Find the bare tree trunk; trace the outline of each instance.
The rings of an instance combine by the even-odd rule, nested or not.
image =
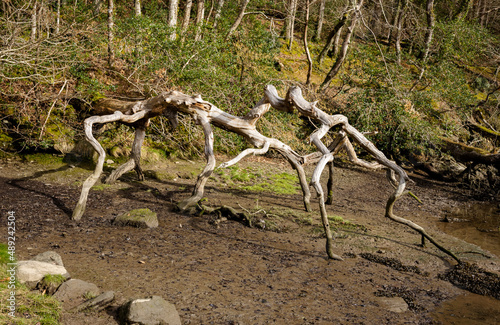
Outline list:
[[[186,3],[184,10],[184,15],[183,22],[181,28],[181,33],[182,37],[181,41],[184,42],[186,34],[189,24],[192,7],[192,0],[187,0]]]
[[[360,0],[358,4],[353,8],[354,12],[351,21],[350,25],[345,36],[343,44],[340,52],[338,56],[336,61],[327,75],[324,80],[320,87],[321,90],[324,90],[329,85],[331,81],[338,73],[346,57],[352,35],[356,26],[358,19],[360,15],[360,11],[364,0]]]
[[[139,0],[134,0],[134,4],[135,16],[137,17],[142,15],[141,6],[141,1]]]
[[[397,63],[399,65],[401,65],[401,45],[402,27],[403,17],[406,10],[407,2],[407,0],[400,0],[402,1],[401,8],[399,8],[397,15],[398,15],[397,20],[396,32],[395,49],[396,47]]]
[[[227,38],[229,38],[232,34],[238,27],[240,25],[243,18],[244,17],[246,8],[250,0],[243,0],[241,8],[238,16],[236,20],[231,27],[226,37]]]
[[[57,5],[56,3],[57,8],[56,19],[56,26],[55,33],[58,34],[59,34],[60,28],[60,14],[61,4],[61,0],[57,0]]]
[[[424,49],[421,55],[422,67],[418,78],[412,86],[409,91],[411,92],[417,85],[423,77],[425,72],[425,67],[429,54],[432,41],[435,23],[434,2],[434,0],[427,0],[426,7],[427,24],[428,24],[425,37]]]
[[[308,33],[309,14],[310,4],[310,0],[306,0],[305,9],[305,23],[303,35],[303,40],[304,48],[306,55],[308,63],[308,69],[306,82],[306,86],[309,87],[311,83],[311,77],[313,65],[313,63],[308,46],[308,39],[307,41]]]
[[[31,18],[31,32],[30,39],[32,42],[36,41],[37,35],[37,24],[38,26],[37,17],[38,3],[36,0],[33,6]]]
[[[338,43],[340,36],[342,30],[350,15],[348,11],[346,10],[343,15],[342,17],[332,30],[328,36],[326,43],[318,57],[317,61],[321,64],[325,57],[328,52],[334,45],[336,50],[338,47]],[[335,56],[338,53],[334,53],[334,58]],[[339,51],[334,51],[337,52]]]
[[[177,15],[178,17],[178,0],[170,0],[169,10],[168,25],[171,29],[172,30],[169,39],[173,41],[176,39]]]
[[[460,3],[460,5],[457,11],[454,16],[454,19],[457,20],[464,20],[467,16],[473,4],[473,0],[461,0]]]
[[[114,35],[114,1],[112,0],[108,0],[108,64],[111,68],[112,67],[114,63],[114,49],[113,45]]]
[[[218,22],[220,18],[222,10],[224,4],[224,0],[219,0],[217,4],[217,5],[215,13],[213,26],[214,30],[217,28]]]
[[[198,0],[197,7],[196,27],[195,41],[200,41],[202,37],[202,30],[204,19],[205,4],[205,0]]]
[[[294,26],[296,13],[297,5],[298,0],[289,0],[288,12],[287,15],[286,19],[285,40],[286,40],[288,44],[288,48],[291,49],[293,43],[294,35]]]
[[[319,41],[321,38],[321,32],[322,34],[324,16],[325,6],[326,0],[320,0],[320,3],[318,11],[318,20],[315,37],[315,41]]]
[[[94,16],[95,16],[99,15],[101,6],[101,0],[93,0],[93,12]]]

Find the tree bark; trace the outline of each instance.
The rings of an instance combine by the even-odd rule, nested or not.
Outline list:
[[[285,39],[288,44],[289,51],[290,50],[291,50],[293,42],[294,36],[294,26],[296,13],[297,5],[298,0],[289,0],[288,12],[287,15],[286,20]]]
[[[142,15],[141,6],[141,1],[139,0],[134,0],[134,4],[135,16],[137,17]]]
[[[192,7],[192,0],[187,0],[186,3],[184,10],[184,15],[183,22],[181,27],[182,43],[185,39],[186,34],[189,24]]]
[[[170,0],[169,10],[168,25],[171,30],[171,35],[170,33],[169,39],[173,41],[176,39],[177,15],[178,17],[178,0]]]
[[[474,1],[472,0],[461,0],[460,3],[459,7],[457,11],[454,16],[454,19],[457,20],[464,20],[467,16],[469,12],[472,7]]]
[[[30,38],[31,42],[35,42],[37,37],[37,29],[38,21],[37,17],[38,3],[39,2],[35,1],[33,7],[31,17],[31,33]]]
[[[306,81],[306,86],[309,87],[311,83],[311,79],[313,64],[311,56],[308,45],[308,28],[309,18],[310,0],[306,0],[305,9],[305,23],[303,35],[303,43],[308,63],[308,69]]]
[[[196,41],[200,41],[202,37],[202,29],[204,21],[205,1],[206,0],[198,0],[197,7],[196,26],[195,42]]]
[[[230,29],[226,37],[227,38],[229,38],[231,36],[241,23],[243,18],[244,17],[246,8],[250,0],[243,0],[241,8],[238,16],[236,20],[230,28]]]
[[[217,5],[215,13],[213,26],[214,30],[217,28],[219,20],[220,20],[221,15],[223,6],[225,1],[223,0],[219,0],[217,4]]]
[[[58,34],[59,34],[60,28],[60,14],[61,4],[61,0],[57,0],[56,7],[57,5],[56,20],[56,26],[55,33]]]
[[[324,16],[325,6],[326,0],[320,0],[320,2],[318,10],[318,20],[315,37],[315,41],[319,41],[321,39],[321,35],[323,27]]]
[[[331,81],[338,73],[344,61],[347,56],[347,53],[351,39],[353,33],[360,15],[360,11],[364,0],[360,0],[358,4],[353,8],[354,12],[352,16],[351,22],[346,33],[342,47],[336,61],[327,75],[324,80],[320,87],[321,90],[324,90],[329,85]]]
[[[108,54],[108,65],[113,68],[114,62],[114,48],[113,44],[114,38],[114,0],[108,0]]]
[[[402,24],[407,5],[407,0],[401,0],[402,4],[397,13],[396,37],[395,42],[395,46],[397,58],[397,64],[401,66],[401,46],[402,28]]]
[[[350,13],[347,11],[345,11],[342,17],[329,34],[326,43],[317,59],[320,64],[321,64],[325,57],[327,53],[331,50],[333,45],[335,45],[335,49],[339,48],[338,47],[337,45],[343,28],[349,17]],[[334,53],[334,57],[335,57],[337,53]]]

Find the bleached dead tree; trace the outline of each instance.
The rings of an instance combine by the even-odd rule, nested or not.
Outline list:
[[[263,97],[249,113],[243,117],[237,117],[225,112],[198,96],[189,96],[176,91],[166,92],[147,100],[135,102],[126,102],[115,100],[101,100],[95,108],[96,115],[88,118],[84,122],[86,138],[98,153],[99,157],[93,174],[84,182],[79,200],[73,212],[73,220],[79,220],[84,212],[89,191],[101,175],[105,158],[105,151],[92,134],[92,126],[97,123],[120,122],[130,124],[137,129],[130,160],[112,173],[108,180],[113,181],[126,172],[135,169],[140,179],[144,177],[140,166],[140,150],[150,118],[164,114],[176,127],[178,112],[190,115],[203,129],[205,137],[205,154],[207,161],[205,168],[198,177],[191,197],[178,204],[179,209],[184,210],[197,204],[203,196],[205,184],[213,171],[216,163],[213,148],[213,133],[211,124],[242,136],[255,147],[245,150],[229,162],[224,163],[219,167],[226,167],[236,163],[249,154],[263,154],[272,148],[281,153],[292,165],[297,170],[304,196],[304,203],[309,202],[310,194],[302,164],[318,161],[310,182],[318,194],[322,223],[327,237],[326,248],[328,256],[333,259],[343,260],[333,252],[333,240],[327,216],[323,189],[320,183],[320,178],[325,166],[333,161],[333,156],[342,147],[347,149],[353,162],[369,168],[386,168],[389,181],[395,186],[395,191],[388,200],[386,207],[386,217],[410,227],[432,242],[435,246],[458,261],[455,255],[440,245],[420,226],[406,219],[396,216],[393,212],[394,203],[404,192],[408,177],[403,169],[385,157],[364,135],[349,124],[347,118],[341,114],[331,115],[325,113],[316,106],[317,102],[310,103],[303,98],[300,88],[292,86],[284,99],[278,96],[277,90],[272,86],[267,86]],[[310,136],[310,141],[321,151],[307,156],[300,156],[287,145],[276,139],[267,137],[256,130],[256,123],[271,107],[286,112],[292,112],[296,109],[303,115],[320,123],[320,127]],[[370,163],[357,159],[351,144],[347,139],[346,134],[374,157],[377,163]],[[331,146],[327,147],[321,140],[332,127],[341,124],[342,130]]]

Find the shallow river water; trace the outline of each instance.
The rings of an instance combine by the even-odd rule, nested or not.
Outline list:
[[[479,204],[466,204],[448,214],[447,219],[451,222],[440,222],[439,226],[442,231],[468,242],[479,246],[490,253],[500,257],[500,204],[496,203]],[[500,324],[500,300],[471,293],[468,293],[453,300],[445,303],[438,308],[434,315],[435,319],[444,324],[464,325],[483,324],[493,325]]]

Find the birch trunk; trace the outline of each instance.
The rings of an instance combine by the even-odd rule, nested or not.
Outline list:
[[[202,29],[204,21],[205,1],[206,0],[198,0],[197,7],[196,26],[195,42],[196,41],[200,41],[202,37]]]
[[[326,55],[332,48],[334,45],[336,50],[338,48],[337,44],[341,34],[343,27],[347,21],[350,15],[348,11],[345,11],[342,17],[329,34],[326,43],[318,57],[317,61],[321,64],[324,59]],[[334,53],[334,58],[335,56],[338,53]]]
[[[353,8],[354,12],[352,16],[351,22],[346,33],[342,47],[336,61],[327,75],[324,80],[320,87],[321,91],[328,87],[332,79],[337,75],[340,70],[345,59],[346,58],[352,35],[354,31],[358,20],[360,15],[360,11],[363,4],[363,0],[360,0],[358,4]]]
[[[141,3],[140,0],[134,0],[134,4],[135,16],[137,17],[142,15],[141,7]]]
[[[184,41],[189,24],[192,7],[192,0],[187,0],[186,3],[184,10],[184,15],[183,22],[181,28],[182,42]]]
[[[114,0],[108,0],[108,32],[108,64],[111,68],[114,64],[114,48],[113,44],[114,38]]]
[[[169,10],[168,25],[171,30],[171,35],[170,33],[169,39],[173,41],[176,39],[177,15],[178,17],[178,0],[170,0]]]
[[[320,3],[318,11],[318,20],[315,37],[315,41],[319,41],[321,39],[321,35],[323,27],[324,16],[325,6],[326,0],[320,0]]]
[[[243,18],[244,17],[246,8],[250,0],[243,0],[243,2],[238,16],[236,20],[230,28],[230,29],[226,37],[227,38],[229,38],[231,36],[241,23]]]

